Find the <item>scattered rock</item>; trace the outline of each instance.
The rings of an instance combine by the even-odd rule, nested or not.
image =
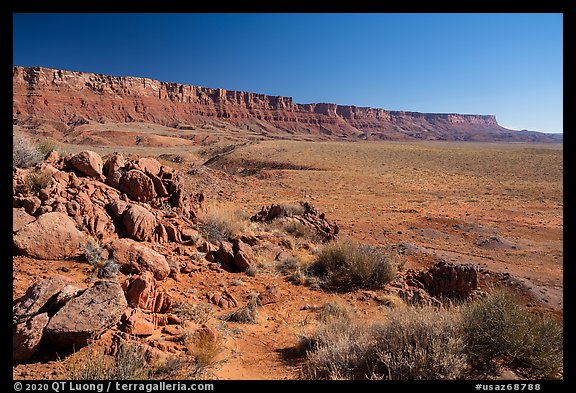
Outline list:
[[[86,240],[85,235],[77,229],[74,221],[66,214],[59,212],[52,212],[41,215],[36,221],[29,224],[16,233],[13,237],[13,243],[18,251],[27,256],[39,259],[64,259],[81,255],[83,246]]]
[[[273,287],[268,286],[266,290],[260,293],[257,298],[258,305],[264,305],[277,302],[280,301],[280,288],[277,286],[271,286]]]
[[[15,301],[13,307],[13,319],[16,323],[20,323],[24,320],[33,316],[49,308],[49,303],[54,300],[61,291],[67,286],[72,284],[71,280],[64,276],[58,275],[54,275],[47,279],[38,281],[37,281],[28,288],[23,296]]]
[[[238,306],[238,303],[234,296],[224,289],[223,291],[217,291],[207,294],[208,300],[212,303],[223,309],[226,309]]]
[[[250,246],[238,239],[233,242],[234,262],[234,267],[236,271],[243,272],[249,269],[254,262],[254,256]]]
[[[122,325],[121,329],[125,332],[132,335],[141,336],[149,336],[154,334],[155,329],[155,325],[152,316],[149,314],[145,314],[141,309],[128,308],[124,313],[121,318]]]
[[[424,283],[431,294],[440,294],[446,296],[468,297],[472,292],[478,288],[478,267],[470,264],[457,264],[451,263],[441,260],[426,272],[421,272],[419,279]]]

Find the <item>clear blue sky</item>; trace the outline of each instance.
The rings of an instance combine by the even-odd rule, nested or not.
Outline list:
[[[553,132],[563,132],[563,14],[14,14],[13,65],[40,66],[121,76],[140,76],[166,81],[292,97],[296,103],[324,102],[410,111],[452,113],[495,114],[501,125],[509,128]]]

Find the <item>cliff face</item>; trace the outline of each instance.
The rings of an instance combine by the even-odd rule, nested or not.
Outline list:
[[[26,125],[39,119],[57,121],[72,126],[92,121],[101,122],[150,122],[175,127],[191,127],[216,119],[238,126],[255,126],[280,137],[284,134],[318,134],[327,139],[385,139],[408,140],[412,139],[471,140],[516,140],[515,132],[500,127],[494,116],[486,115],[439,114],[397,111],[388,111],[383,109],[340,105],[324,103],[302,104],[293,103],[290,97],[270,96],[248,92],[231,91],[158,81],[146,78],[118,77],[37,67],[13,67],[13,124]],[[525,136],[518,134],[517,140],[525,140]]]

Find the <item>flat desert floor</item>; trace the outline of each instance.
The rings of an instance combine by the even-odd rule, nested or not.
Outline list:
[[[516,143],[418,142],[315,142],[272,140],[274,141],[223,142],[210,146],[186,145],[154,147],[63,145],[64,150],[74,152],[89,148],[103,155],[113,151],[153,157],[183,172],[188,191],[204,191],[211,205],[239,210],[251,215],[259,211],[262,206],[276,203],[309,201],[340,226],[341,234],[369,244],[392,245],[405,252],[407,268],[428,267],[438,258],[461,263],[473,263],[509,278],[509,283],[524,295],[527,304],[563,317],[563,146]],[[291,284],[276,273],[264,272],[253,277],[225,272],[199,278],[185,278],[179,283],[166,282],[178,296],[195,296],[191,288],[202,288],[223,283],[239,292],[254,288],[261,290],[271,284],[281,287],[283,302],[277,306],[265,308],[261,323],[242,326],[240,334],[228,336],[226,360],[213,374],[218,379],[291,379],[297,377],[298,363],[291,360],[289,354],[310,313],[310,304],[321,304],[338,296],[368,314],[374,305],[366,301],[362,291],[343,294],[332,294]],[[14,298],[20,296],[35,277],[46,275],[57,266],[36,266],[30,258],[14,257]],[[41,364],[25,364],[14,367],[14,376],[20,378],[49,377],[58,360],[51,358]],[[58,262],[79,277],[87,273],[75,262]],[[167,159],[179,156],[182,160],[176,163]]]

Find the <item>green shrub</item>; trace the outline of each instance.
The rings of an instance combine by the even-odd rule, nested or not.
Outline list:
[[[54,142],[50,140],[44,140],[37,143],[37,148],[45,158],[50,152],[54,150],[58,152],[60,156],[62,154],[60,153],[58,145]]]
[[[381,248],[352,242],[348,240],[341,240],[324,245],[310,267],[310,273],[319,276],[326,287],[344,290],[352,290],[358,288],[374,289],[383,287],[387,283],[394,279],[398,268],[398,261],[392,252]]]
[[[510,365],[516,365],[525,368],[526,372],[540,378],[557,378],[562,371],[563,365],[563,330],[561,325],[550,318],[531,313],[525,308],[516,302],[510,293],[502,291],[492,294],[486,298],[473,303],[464,310],[464,328],[468,355],[477,362],[488,363],[498,360]]]
[[[34,166],[40,162],[44,159],[42,152],[31,142],[29,138],[21,134],[13,134],[13,168],[18,167],[24,168],[28,168]]]

